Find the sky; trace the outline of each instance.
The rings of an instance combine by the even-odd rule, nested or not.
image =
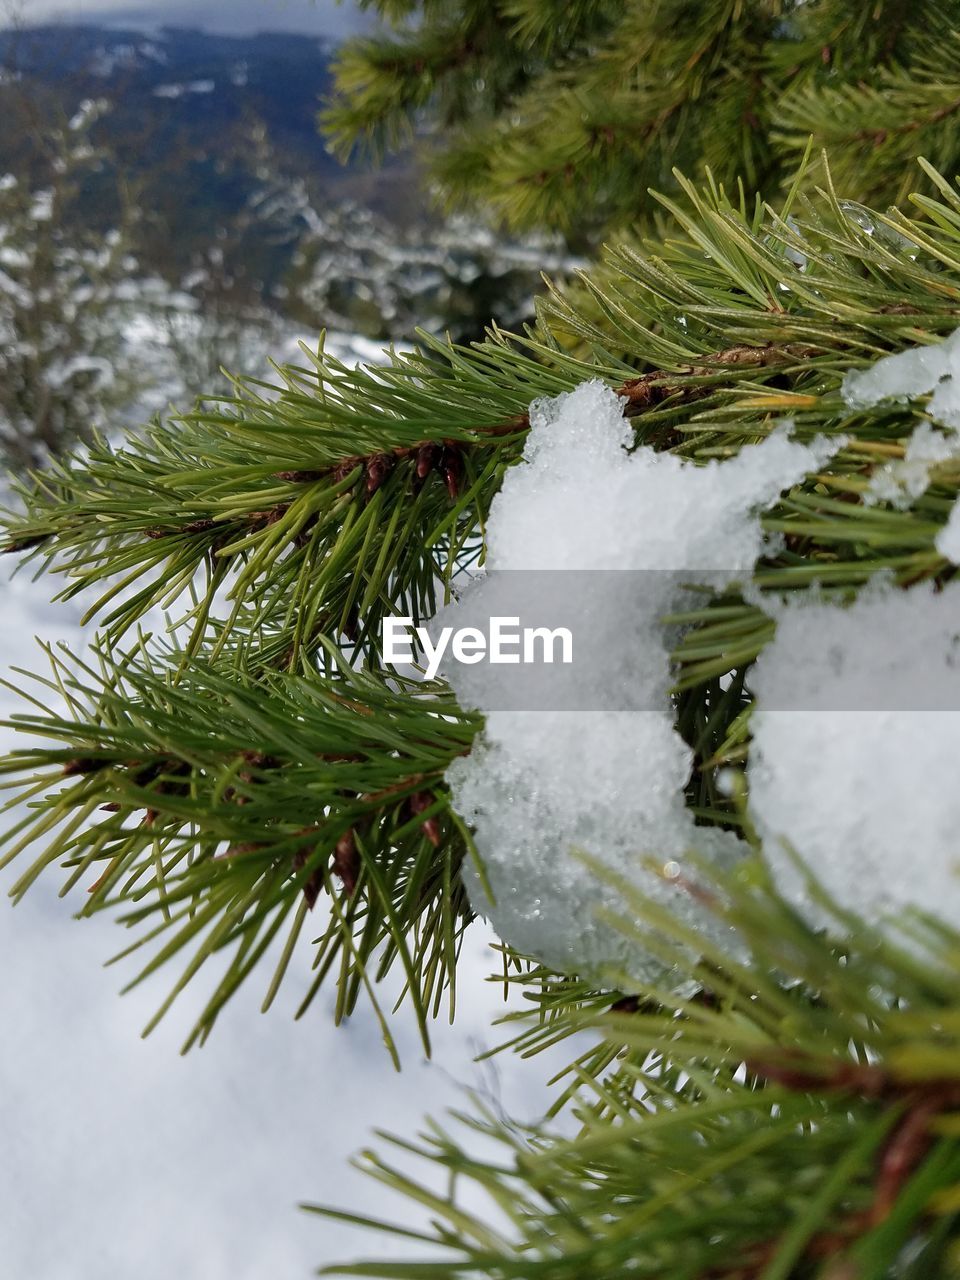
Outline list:
[[[134,973],[132,966],[102,967],[129,939],[111,919],[73,920],[82,891],[65,901],[56,896],[63,874],[51,869],[15,908],[2,899],[27,864],[26,855],[0,874],[0,1136],[0,1257],[4,1276],[41,1280],[168,1280],[174,1274],[197,1280],[306,1280],[320,1264],[399,1251],[402,1247],[297,1210],[298,1202],[323,1202],[410,1224],[416,1211],[349,1167],[350,1156],[369,1143],[375,1126],[413,1138],[424,1115],[464,1104],[463,1086],[481,1088],[521,1119],[535,1120],[546,1107],[545,1079],[576,1055],[570,1045],[527,1064],[505,1056],[481,1067],[473,1061],[477,1051],[508,1037],[489,1025],[503,1010],[499,986],[484,981],[496,966],[485,927],[475,929],[464,953],[458,1023],[435,1025],[433,1063],[426,1063],[409,1016],[393,1020],[404,1069],[394,1073],[373,1015],[366,1008],[338,1030],[331,1020],[332,989],[319,998],[306,1018],[294,1023],[291,1015],[308,981],[308,956],[302,948],[274,1009],[262,1016],[258,1008],[271,968],[268,958],[222,1017],[207,1045],[182,1057],[178,1051],[208,985],[199,979],[148,1040],[139,1035],[178,975],[176,964],[121,998],[117,992]],[[42,668],[34,635],[80,647],[79,604],[48,604],[54,583],[22,576],[0,583],[0,667]],[[17,696],[0,687],[0,720],[20,708]],[[0,755],[13,745],[9,731],[0,728]]]
[[[350,0],[339,3],[334,0],[0,0],[0,14],[14,6],[19,9],[21,20],[30,23],[41,23],[53,20],[96,23],[103,22],[149,28],[164,24],[202,27],[219,33],[241,35],[253,33],[259,30],[294,31],[339,38],[357,31],[365,22]]]

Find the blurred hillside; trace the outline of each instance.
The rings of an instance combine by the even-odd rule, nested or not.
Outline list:
[[[404,158],[379,171],[339,163],[328,152],[315,127],[318,107],[330,84],[331,44],[315,37],[279,34],[234,37],[172,27],[151,34],[92,26],[53,25],[0,32],[0,170],[42,190],[57,150],[50,140],[87,100],[106,102],[90,138],[99,156],[70,209],[85,231],[126,225],[141,271],[196,299],[204,312],[251,316],[264,307],[308,330],[328,326],[383,339],[408,336],[419,322],[462,338],[473,336],[491,316],[511,325],[526,316],[542,268],[561,270],[565,262],[559,248],[537,243],[502,243],[483,226],[459,222],[452,228],[430,213],[413,162]]]

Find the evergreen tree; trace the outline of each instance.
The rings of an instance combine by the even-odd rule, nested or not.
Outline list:
[[[769,205],[729,196],[715,178],[664,199],[670,234],[643,249],[613,248],[577,292],[545,297],[535,329],[462,347],[424,336],[419,349],[358,370],[309,349],[275,389],[240,377],[233,393],[114,445],[103,440],[19,487],[22,510],[8,516],[6,548],[66,574],[64,593],[93,592],[102,629],[92,658],[55,653],[19,725],[24,746],[1,765],[25,810],[5,839],[4,866],[32,852],[13,896],[58,863],[88,891],[81,914],[110,909],[135,929],[144,975],[179,957],[182,967],[171,1001],[215,952],[229,959],[191,1037],[201,1039],[277,938],[286,940],[264,993],[270,1005],[301,933],[319,933],[312,998],[325,980],[336,981],[338,1018],[399,967],[407,1005],[428,1044],[430,1018],[453,1008],[458,948],[473,915],[465,884],[485,863],[468,822],[452,803],[448,773],[485,743],[483,716],[459,704],[446,682],[399,678],[383,660],[380,622],[390,614],[429,619],[458,574],[481,561],[493,500],[518,468],[536,403],[596,380],[616,393],[636,448],[714,478],[760,443],[785,441],[783,418],[809,462],[757,518],[768,540],[755,564],[673,620],[671,713],[694,762],[684,799],[697,831],[726,831],[741,853],[732,871],[691,857],[666,904],[603,867],[603,847],[587,865],[616,895],[611,927],[657,964],[584,975],[548,966],[503,943],[505,975],[532,999],[535,1017],[519,1026],[512,1047],[528,1054],[586,1028],[598,1036],[561,1081],[554,1112],[573,1107],[583,1123],[572,1139],[548,1123],[529,1133],[480,1107],[466,1120],[503,1145],[501,1158],[480,1157],[437,1126],[416,1149],[451,1176],[442,1194],[371,1155],[370,1172],[431,1210],[430,1229],[393,1228],[435,1249],[430,1262],[354,1264],[341,1272],[382,1277],[668,1277],[672,1280],[871,1280],[960,1275],[960,1001],[960,936],[951,920],[908,911],[893,925],[855,907],[799,868],[805,911],[777,872],[750,810],[758,711],[752,682],[778,631],[764,605],[780,593],[852,606],[893,581],[914,602],[950,595],[957,572],[955,505],[960,485],[949,378],[960,314],[960,193],[926,161],[912,209],[885,211],[839,198],[826,165],[812,195],[806,171]],[[468,50],[485,12],[502,41],[483,76],[493,114],[519,90],[541,92],[574,47],[589,51],[575,65],[604,64],[600,35],[624,16],[620,5],[512,7],[545,63],[536,76],[489,8],[472,10]],[[845,59],[915,40],[913,20],[934,7],[875,6],[868,21],[831,6],[736,6],[722,8],[724,23],[814,23],[833,13]],[[852,393],[850,379],[892,353],[918,352],[878,394]],[[137,626],[158,604],[181,607],[167,634],[152,639]],[[835,862],[849,855],[857,824],[837,819]],[[577,171],[581,192],[605,185],[586,153]],[[488,1216],[459,1197],[464,1180],[491,1198]],[[689,41],[721,13],[706,5],[687,20]],[[932,884],[920,835],[910,874]],[[446,63],[410,62],[430,89]],[[922,805],[949,815],[944,795],[922,794]],[[718,927],[691,925],[687,900]]]
[[[673,169],[692,174],[709,165],[716,179],[729,185],[739,181],[770,198],[791,179],[810,135],[829,149],[835,181],[846,197],[877,204],[902,199],[918,184],[908,160],[919,153],[950,174],[960,162],[960,83],[957,72],[960,13],[955,0],[885,0],[859,5],[837,0],[485,0],[366,0],[365,6],[394,28],[347,44],[336,68],[338,92],[324,118],[342,155],[358,146],[377,155],[420,138],[430,174],[449,207],[485,205],[514,229],[545,225],[594,241],[605,232],[650,224],[658,210],[649,190],[670,194],[678,189]],[[816,166],[807,172],[810,184],[822,178]]]

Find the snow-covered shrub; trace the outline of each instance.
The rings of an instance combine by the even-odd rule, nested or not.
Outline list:
[[[0,176],[0,456],[13,469],[39,465],[74,442],[88,441],[93,431],[104,424],[109,407],[129,401],[137,372],[124,368],[124,314],[137,294],[132,282],[137,265],[129,251],[125,229],[127,214],[117,209],[117,227],[105,233],[83,231],[73,214],[87,178],[103,160],[90,143],[89,131],[104,109],[101,103],[87,101],[65,127],[49,134],[49,159],[42,186],[36,187],[12,174]]]

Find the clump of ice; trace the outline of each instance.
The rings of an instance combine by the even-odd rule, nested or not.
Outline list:
[[[904,592],[889,584],[873,586],[847,607],[818,600],[777,611],[777,632],[751,672],[750,687],[755,696],[749,769],[749,810],[782,890],[809,916],[818,916],[791,849],[841,905],[876,922],[911,905],[955,921],[960,917],[960,794],[955,775],[960,749],[960,584],[950,584],[940,594],[925,586]],[[914,429],[902,458],[876,471],[866,498],[905,507],[928,488],[932,467],[960,454],[960,328],[943,342],[881,358],[870,369],[849,373],[843,382],[843,398],[855,410],[929,394],[926,417]],[[935,542],[940,553],[960,565],[960,512],[956,508]]]
[[[932,393],[926,410],[932,419],[947,430],[938,432],[925,420],[916,427],[907,445],[904,459],[888,463],[875,472],[866,496],[868,502],[886,502],[905,508],[928,487],[931,468],[960,452],[960,441],[956,434],[960,427],[960,328],[940,344],[912,348],[880,359],[869,369],[847,373],[842,385],[842,393],[848,406],[854,409],[871,408],[887,400],[902,401]]]
[[[875,470],[865,497],[866,503],[887,502],[897,508],[905,509],[929,487],[933,467],[954,457],[960,450],[960,440],[952,430],[945,433],[934,428],[930,423],[923,421],[916,426],[906,446],[904,458],[891,461]]]
[[[68,129],[73,132],[80,132],[89,128],[109,111],[109,103],[104,99],[83,99],[77,110],[68,123]]]
[[[935,541],[936,550],[955,565],[960,565],[960,499],[957,499],[951,509],[947,523],[939,533]]]
[[[854,409],[872,407],[887,399],[902,401],[933,392],[928,409],[931,417],[949,427],[960,430],[960,327],[941,343],[913,348],[879,359],[869,369],[849,372],[843,380],[842,392],[847,404]]]
[[[50,221],[53,214],[54,193],[52,189],[38,190],[34,195],[29,217],[36,223]]]
[[[800,445],[781,430],[729,460],[702,466],[643,446],[628,454],[631,438],[618,397],[599,383],[586,383],[568,395],[533,405],[523,463],[510,470],[491,509],[486,536],[490,571],[629,571],[622,593],[605,593],[603,614],[596,617],[586,657],[577,655],[575,673],[588,710],[506,710],[500,667],[450,665],[446,671],[463,704],[488,711],[485,731],[471,753],[447,771],[455,807],[473,826],[492,901],[471,864],[464,871],[472,903],[512,946],[560,970],[596,977],[614,970],[643,978],[660,964],[602,914],[625,912],[621,894],[581,861],[584,852],[704,932],[720,928],[684,886],[691,851],[732,863],[742,850],[734,834],[697,827],[684,799],[692,755],[674,726],[664,614],[689,602],[689,585],[700,572],[715,584],[749,574],[765,545],[758,513],[832,454],[839,442]],[[498,614],[500,586],[495,572],[442,614],[443,625],[474,624],[482,613]],[[569,607],[589,610],[591,573],[571,574],[563,580],[586,596]]]
[[[840,905],[876,922],[911,905],[957,923],[960,918],[960,791],[955,774],[960,753],[960,584],[950,584],[940,594],[921,586],[905,592],[892,586],[868,592],[847,607],[818,601],[781,611],[775,638],[759,657],[750,682],[755,696],[749,769],[750,811],[781,890],[809,917],[819,919],[805,881],[788,852],[790,846]]]
[[[516,710],[514,670],[450,664],[446,671],[462,703],[487,712],[485,731],[472,753],[449,770],[454,804],[474,828],[484,877],[468,864],[465,875],[473,904],[511,945],[559,970],[609,978],[612,971],[645,980],[661,965],[637,936],[627,937],[611,918],[629,913],[620,891],[582,861],[584,853],[703,934],[716,937],[720,926],[689,892],[691,854],[731,864],[742,852],[735,835],[697,826],[684,798],[692,757],[674,724],[666,615],[690,606],[693,583],[713,589],[738,579],[749,592],[751,572],[765,545],[758,514],[784,490],[819,468],[843,440],[798,445],[784,428],[729,460],[701,466],[642,446],[628,453],[631,437],[616,396],[594,382],[534,408],[523,462],[508,473],[490,514],[486,536],[490,574],[441,615],[441,623],[475,625],[491,614],[516,612],[509,571],[560,572],[568,616],[588,625],[574,676],[583,710]],[[843,604],[810,595],[800,604],[765,603],[778,628],[750,676],[755,702],[749,765],[749,813],[780,887],[810,920],[822,919],[794,853],[841,906],[878,922],[910,905],[954,921],[960,917],[960,792],[954,775],[960,754],[960,584],[905,591],[883,581]],[[854,409],[929,394],[927,414],[909,439],[904,459],[879,471],[869,497],[905,506],[925,490],[933,467],[960,452],[960,330],[942,344],[903,352],[846,377],[843,396]],[[936,539],[939,552],[960,565],[960,505]],[[626,571],[623,591],[596,588],[603,571]]]

